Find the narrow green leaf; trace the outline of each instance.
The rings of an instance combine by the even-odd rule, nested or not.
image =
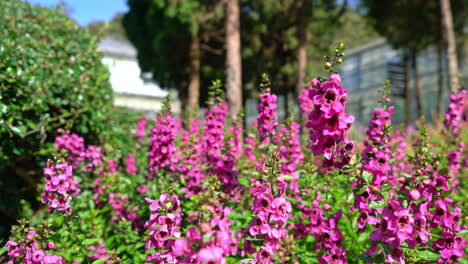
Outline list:
[[[101,258],[103,259],[99,259],[92,262],[92,264],[101,264],[105,262],[105,260],[106,262],[108,258]]]
[[[441,255],[436,253],[434,253],[428,250],[424,251],[419,251],[419,256],[423,259],[427,261],[433,261],[438,259],[441,258]]]
[[[394,185],[392,184],[384,184],[386,185],[382,185],[381,188],[382,191],[386,191],[391,189]]]

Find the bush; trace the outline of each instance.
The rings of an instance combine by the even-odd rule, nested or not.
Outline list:
[[[2,176],[0,182],[0,205],[10,209],[15,208],[17,195],[24,196],[18,192],[31,193],[36,191],[36,177],[40,163],[52,148],[52,143],[59,128],[69,129],[82,135],[91,142],[97,142],[105,128],[105,116],[112,106],[112,91],[108,80],[109,72],[101,62],[101,56],[96,49],[97,40],[58,9],[49,9],[14,0],[1,0],[0,5],[0,84],[0,157],[0,172]],[[2,211],[4,215],[10,214]]]

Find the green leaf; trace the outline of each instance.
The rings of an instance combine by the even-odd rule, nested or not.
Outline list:
[[[405,193],[400,191],[396,191],[397,194],[399,198],[406,200],[408,199],[408,195]]]
[[[8,248],[4,247],[0,248],[0,256],[4,254],[4,253],[8,251]]]
[[[373,263],[373,259],[371,257],[362,255],[356,255],[357,258],[365,262],[369,262]]]
[[[355,193],[359,195],[364,193],[367,189],[366,185],[362,184],[358,184],[356,187],[356,191]]]
[[[386,184],[381,186],[381,191],[386,191],[391,189],[394,185],[392,184]]]
[[[433,261],[438,259],[441,258],[441,255],[437,253],[434,253],[428,250],[424,251],[419,251],[419,256],[423,259],[427,261]]]
[[[373,200],[375,201],[371,201],[369,205],[369,208],[374,209],[380,209],[385,207],[386,205],[385,201],[379,200]]]
[[[99,259],[92,262],[92,264],[101,264],[105,262],[105,260],[106,262],[108,258],[101,258],[103,259]]]
[[[400,174],[407,178],[411,178],[409,179],[413,178],[413,175],[406,173],[402,173]]]
[[[144,252],[147,254],[155,253],[156,251],[156,249],[154,248],[150,248]]]
[[[291,181],[295,179],[291,176],[289,175],[288,175],[283,175],[284,180]]]
[[[96,243],[98,239],[85,239],[82,241],[82,245],[88,246]]]
[[[362,179],[367,183],[368,183],[372,182],[374,178],[372,174],[371,173],[367,171],[363,171],[362,175]]]

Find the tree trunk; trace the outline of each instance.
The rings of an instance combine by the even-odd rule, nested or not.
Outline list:
[[[437,71],[438,91],[438,99],[439,115],[443,115],[445,112],[444,100],[443,89],[443,68],[442,63],[443,63],[442,59],[443,49],[443,42],[440,38],[437,42]]]
[[[408,58],[405,54],[404,61],[404,80],[405,100],[405,108],[406,122],[406,126],[409,126],[411,123],[411,93],[409,85],[409,65]]]
[[[188,98],[187,83],[185,80],[181,80],[179,84],[180,87],[179,98],[181,102],[181,115],[184,116],[187,109],[188,102]]]
[[[297,56],[298,66],[297,94],[301,94],[301,92],[305,85],[305,80],[307,60],[306,45],[306,36],[304,28],[305,27],[304,23],[305,17],[305,0],[299,0],[298,3],[298,18],[297,16],[298,22],[298,37],[297,35],[298,41],[298,52]]]
[[[443,30],[444,30],[447,43],[447,49],[448,65],[450,84],[450,91],[453,93],[458,93],[459,88],[458,85],[458,64],[456,50],[455,36],[454,32],[453,23],[452,13],[450,4],[450,0],[440,0],[441,8],[441,12],[443,24]]]
[[[424,115],[423,111],[422,100],[422,94],[420,81],[419,74],[417,66],[417,52],[413,50],[412,52],[411,50],[411,65],[413,73],[414,80],[415,94],[417,110],[418,118],[419,118]]]
[[[188,102],[191,109],[195,109],[199,106],[200,86],[200,40],[198,35],[193,35],[191,40],[189,53],[190,59],[190,81],[188,89]]]
[[[229,107],[229,116],[233,119],[235,119],[237,114],[242,106],[242,79],[241,50],[240,27],[240,13],[238,0],[228,0],[225,7],[226,15],[225,25],[226,29],[226,81],[227,99]]]

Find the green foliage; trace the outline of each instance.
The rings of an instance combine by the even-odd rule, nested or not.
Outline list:
[[[105,129],[102,122],[105,112],[110,109],[112,97],[111,87],[108,82],[108,71],[100,61],[101,57],[96,50],[96,42],[85,30],[63,14],[55,10],[48,9],[13,0],[8,0],[1,3],[0,23],[3,25],[0,32],[2,41],[0,45],[0,87],[1,91],[0,106],[0,133],[3,140],[0,145],[1,158],[5,161],[25,154],[29,155],[39,150],[41,142],[53,139],[57,128],[62,127],[74,130],[85,136],[96,137]]]
[[[122,13],[118,13],[112,17],[112,19],[108,22],[96,21],[89,23],[86,27],[93,36],[106,37],[111,37],[123,41],[128,41],[125,31],[123,27],[122,22],[124,14]]]
[[[242,8],[241,19],[241,29],[243,68],[243,83],[256,84],[261,73],[268,73],[273,84],[271,88],[274,93],[284,95],[291,91],[295,91],[297,83],[297,57],[299,45],[298,36],[298,17],[301,10],[300,1],[274,0],[264,1],[241,1]],[[304,23],[306,38],[307,63],[306,68],[308,78],[326,73],[316,62],[322,58],[320,54],[326,53],[331,46],[336,44],[337,30],[344,22],[340,18],[347,6],[341,6],[335,1],[330,0],[324,1],[316,1],[304,0]],[[248,90],[246,94],[254,95],[254,90]],[[256,85],[248,87],[258,87]]]
[[[48,153],[58,128],[70,129],[85,137],[90,142],[96,142],[100,136],[107,128],[104,122],[105,116],[112,106],[112,91],[108,81],[109,75],[107,68],[101,62],[101,56],[96,49],[96,39],[58,9],[48,9],[15,0],[0,1],[0,40],[0,139],[0,174],[2,174],[0,185],[1,192],[12,193],[21,191],[31,193],[35,192],[35,171],[39,171],[37,164]],[[18,201],[8,199],[1,202],[9,209],[15,208]]]
[[[143,72],[151,72],[154,80],[163,87],[176,87],[183,102],[188,95],[188,86],[191,70],[190,45],[193,36],[197,37],[204,48],[200,48],[201,63],[200,74],[201,79],[200,92],[200,102],[205,102],[208,97],[208,92],[207,88],[213,79],[222,78],[224,74],[223,42],[219,40],[224,38],[224,23],[220,20],[222,12],[221,4],[215,4],[211,1],[203,1],[185,0],[175,1],[159,0],[155,1],[147,0],[128,0],[130,11],[124,15],[123,25],[129,39],[138,51],[138,62]]]

